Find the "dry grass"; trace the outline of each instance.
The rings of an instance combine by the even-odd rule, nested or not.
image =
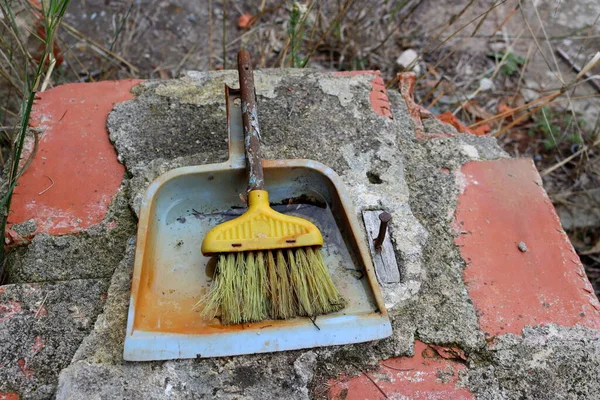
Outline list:
[[[41,4],[21,3],[22,8],[16,8],[14,2],[4,0],[0,5],[2,36],[0,51],[5,63],[0,65],[1,74],[9,88],[9,94],[13,89],[18,97],[15,101],[19,108],[19,113],[11,112],[15,117],[15,129],[6,129],[6,144],[10,157],[3,165],[6,178],[0,188],[0,231],[5,232],[13,193],[19,178],[28,168],[36,153],[38,145],[38,136],[36,132],[32,132],[34,143],[33,149],[27,157],[22,159],[25,140],[28,135],[29,119],[36,93],[45,91],[48,86],[55,67],[61,63],[62,56],[55,45],[55,38],[70,0],[44,0]],[[4,246],[0,250],[0,282],[4,280],[6,262]],[[26,16],[33,16],[35,23],[29,23]],[[6,105],[7,109],[11,105],[9,96]],[[30,50],[30,41],[34,42],[34,47]],[[22,68],[18,69],[20,60]]]

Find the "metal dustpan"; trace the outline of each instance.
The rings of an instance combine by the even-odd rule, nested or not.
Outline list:
[[[241,194],[245,193],[247,181],[246,176],[241,112],[238,101],[240,91],[226,87],[227,113],[229,140],[229,160],[223,163],[178,168],[160,176],[149,187],[141,205],[131,295],[124,349],[124,360],[142,361],[237,355],[278,351],[370,341],[391,336],[392,329],[365,241],[349,197],[337,173],[320,163],[309,160],[282,160],[262,161],[272,207],[280,212],[305,218],[317,225],[324,237],[323,255],[336,286],[349,304],[339,312],[312,319],[271,320],[248,324],[222,325],[218,318],[206,320],[193,307],[209,289],[215,260],[201,254],[200,247],[205,234],[216,225],[241,214],[246,209]]]

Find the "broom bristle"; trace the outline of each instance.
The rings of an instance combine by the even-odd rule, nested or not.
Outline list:
[[[315,301],[319,303],[320,310],[317,312],[320,314],[326,314],[339,311],[345,307],[346,303],[334,284],[328,271],[320,251],[313,248],[306,248],[307,260],[305,265],[307,275],[311,278],[310,283],[311,293]],[[300,250],[304,253],[304,249]]]
[[[258,274],[260,295],[263,300],[261,312],[265,319],[269,317],[270,303],[271,301],[269,297],[269,281],[267,268],[265,267],[264,252],[258,251],[255,256],[256,267]]]
[[[287,250],[288,259],[289,261],[290,273],[294,292],[298,302],[298,314],[304,316],[309,316],[313,315],[312,299],[309,294],[309,290],[306,273],[305,269],[301,267],[303,263],[300,256],[296,259],[293,250]],[[301,250],[296,250],[296,254],[300,255],[300,251]]]
[[[283,251],[277,249],[275,256],[275,261],[273,261],[273,251],[267,251],[269,264],[268,268],[274,268],[276,271],[277,279],[273,281],[270,281],[270,290],[277,293],[278,303],[272,302],[271,305],[271,317],[275,319],[287,319],[296,316],[296,304],[295,304],[288,266]]]
[[[249,321],[258,321],[266,318],[266,298],[263,293],[260,282],[260,274],[261,266],[255,262],[255,254],[252,252],[248,252],[246,256],[242,287],[242,319]]]
[[[217,266],[219,279],[215,280],[218,292],[215,296],[220,298],[221,304],[221,310],[229,310],[221,316],[229,324],[240,323],[242,316],[240,305],[237,299],[239,295],[242,284],[241,279],[241,274],[238,273],[238,269],[241,263],[242,258],[233,254],[229,254],[220,257]]]
[[[345,302],[333,282],[319,250],[310,247],[296,249],[231,253],[219,255],[212,286],[208,293],[196,304],[196,308],[202,307],[201,316],[212,319],[220,313],[221,324],[233,324],[260,321],[266,319],[287,319],[299,316],[313,316],[335,312],[344,308]]]

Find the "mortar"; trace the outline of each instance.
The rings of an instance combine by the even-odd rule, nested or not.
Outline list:
[[[206,320],[193,307],[209,289],[215,259],[201,255],[200,247],[205,234],[217,224],[236,217],[245,211],[244,197],[247,181],[238,91],[226,87],[229,158],[227,162],[174,169],[157,178],[148,188],[141,206],[131,295],[124,349],[124,360],[139,361],[222,356],[268,352],[369,341],[388,337],[392,331],[362,231],[348,195],[339,177],[333,170],[318,162],[309,160],[269,160],[263,162],[266,186],[273,208],[280,212],[308,219],[320,229],[325,241],[322,251],[334,283],[348,303],[342,311],[313,319],[269,320],[250,324],[222,325],[218,319]]]

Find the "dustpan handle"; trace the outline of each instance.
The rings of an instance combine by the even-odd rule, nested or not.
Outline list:
[[[242,118],[245,138],[245,151],[247,163],[248,183],[248,192],[255,190],[264,190],[264,178],[260,148],[260,130],[258,121],[252,64],[250,55],[247,50],[240,50],[238,53],[238,69],[240,85]]]

